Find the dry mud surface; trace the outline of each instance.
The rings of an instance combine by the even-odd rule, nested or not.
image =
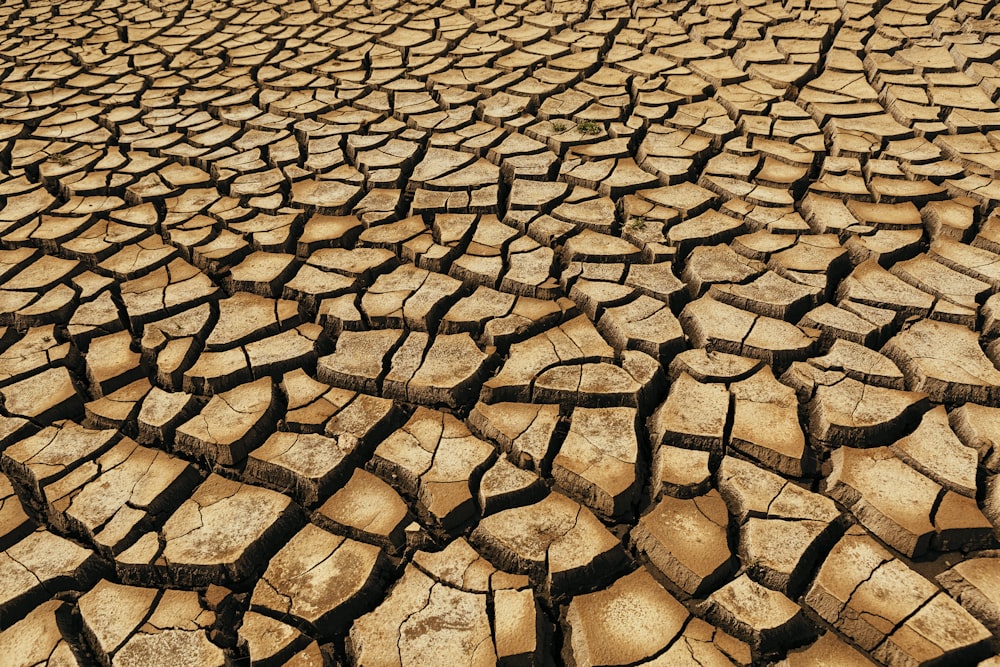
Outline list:
[[[0,664],[139,666],[291,665],[440,666],[994,665],[1000,630],[1000,108],[1000,10],[989,2],[790,0],[424,2],[118,2],[4,2],[0,24]]]

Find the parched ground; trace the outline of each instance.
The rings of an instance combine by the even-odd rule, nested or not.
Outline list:
[[[41,2],[24,0],[0,5],[0,664],[127,667],[245,665],[445,666],[1000,665],[1000,325],[1000,7],[974,1],[719,0],[344,2]]]

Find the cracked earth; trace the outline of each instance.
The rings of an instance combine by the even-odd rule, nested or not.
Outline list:
[[[474,666],[1000,665],[1000,9],[993,0],[683,0],[187,1],[27,2],[0,3],[0,662],[5,666]]]

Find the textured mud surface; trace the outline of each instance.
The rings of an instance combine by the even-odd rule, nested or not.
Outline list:
[[[993,2],[765,0],[429,2],[7,2],[0,6],[0,657],[3,665],[587,665],[995,665],[1000,624],[1000,216],[1000,11]]]

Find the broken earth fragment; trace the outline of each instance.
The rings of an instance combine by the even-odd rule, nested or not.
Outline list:
[[[573,410],[568,433],[552,463],[552,476],[567,493],[589,507],[602,517],[620,519],[627,515],[638,492],[638,436],[636,430],[637,414],[633,408],[588,408],[578,407]]]
[[[160,532],[163,545],[162,554],[154,564],[165,569],[173,580],[180,584],[240,581],[265,562],[266,555],[275,552],[300,519],[290,499],[276,492],[232,481],[212,474],[195,491],[168,519]],[[232,522],[233,515],[242,517],[241,522]]]
[[[362,469],[357,469],[343,487],[331,496],[314,514],[313,520],[316,524],[333,532],[374,544],[389,553],[396,554],[406,545],[405,527],[411,521],[406,502],[386,482]]]
[[[780,592],[773,591],[757,583],[744,574],[712,594],[704,604],[707,617],[735,636],[746,641],[756,650],[764,654],[792,647],[810,639],[813,631],[806,620],[803,610]]]
[[[575,597],[569,605],[565,615],[564,624],[567,641],[564,648],[564,659],[572,664],[607,665],[633,664],[652,658],[670,646],[680,633],[689,617],[687,610],[654,580],[648,572],[641,568],[615,581],[605,590]]]
[[[717,491],[712,490],[708,494],[688,500],[665,497],[639,520],[629,537],[635,549],[646,557],[651,565],[686,595],[701,596],[714,589],[728,578],[736,568],[736,561],[729,549],[727,533],[729,526],[729,518],[725,504]]]
[[[294,624],[306,623],[313,628],[323,628],[324,633],[346,627],[359,613],[371,608],[382,588],[381,580],[389,564],[379,548],[335,535],[308,523],[300,532],[288,540],[284,547],[274,555],[254,590],[250,602],[250,606],[287,619]]]
[[[52,600],[38,605],[19,621],[0,633],[0,650],[12,667],[32,667],[39,664],[64,665],[68,667],[82,666],[86,663],[72,645],[73,637],[66,637],[65,630],[71,610],[68,603],[58,600]]]
[[[585,508],[554,491],[537,503],[502,511],[484,518],[470,536],[470,540],[490,561],[507,570],[524,573],[541,583],[550,595],[557,596],[594,587],[607,580],[624,562],[624,553],[618,540]]]
[[[95,580],[102,566],[93,552],[45,530],[37,530],[0,553],[0,610],[3,620],[0,626],[5,626],[20,618],[34,607],[52,595],[52,591],[85,589]]]
[[[196,593],[183,591],[171,591],[163,593],[155,589],[119,585],[102,579],[93,589],[80,598],[79,604],[83,625],[83,633],[91,649],[103,664],[132,664],[143,655],[156,656],[159,647],[171,647],[188,655],[197,656],[207,664],[224,664],[223,652],[208,640],[206,629],[214,623],[214,615],[201,607]],[[151,615],[162,622],[155,625],[145,623]],[[165,657],[156,658],[166,664]]]
[[[411,564],[384,602],[375,610],[355,621],[349,633],[348,652],[358,664],[381,665],[429,664],[440,661],[484,667],[497,664],[496,649],[492,641],[486,595],[467,592],[436,582]]]
[[[231,465],[241,462],[255,445],[263,442],[269,430],[273,428],[274,414],[277,407],[274,384],[270,378],[263,378],[255,382],[242,385],[227,392],[214,396],[199,414],[177,428],[176,442],[178,449],[199,459]]]
[[[387,481],[397,484],[402,491],[417,501],[419,507],[435,522],[447,528],[453,528],[470,520],[475,512],[475,502],[472,493],[473,486],[495,456],[494,448],[474,436],[464,424],[451,415],[419,407],[409,421],[379,444],[369,465],[371,470]]]

